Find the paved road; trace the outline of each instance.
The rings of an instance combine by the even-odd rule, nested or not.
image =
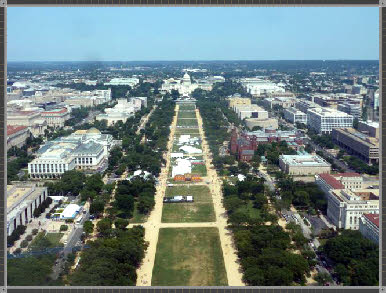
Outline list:
[[[101,111],[93,111],[89,112],[89,113],[88,117],[87,117],[76,124],[76,126],[77,126],[88,123],[92,123],[95,117],[96,116],[101,113],[99,112]]]
[[[83,245],[79,242],[81,241],[81,236],[83,232],[83,223],[89,219],[89,211],[87,211],[87,213],[83,215],[83,218],[80,224],[75,224],[75,229],[69,236],[70,238],[65,246],[64,245],[63,254],[57,260],[53,268],[53,272],[52,277],[55,281],[57,279],[64,268],[64,264],[67,257],[70,253],[72,253],[74,247],[78,247]]]
[[[271,177],[266,171],[266,170],[261,167],[261,165],[260,164],[259,169],[257,174],[261,177],[265,179],[265,184],[269,187],[270,191],[275,191],[276,189],[275,185]]]
[[[326,151],[324,149],[313,142],[308,138],[306,138],[305,137],[304,142],[308,143],[317,151],[321,151],[327,157],[332,159],[336,165],[345,170],[345,172],[355,172],[355,171],[349,168],[346,164],[339,160],[338,160],[333,156]]]

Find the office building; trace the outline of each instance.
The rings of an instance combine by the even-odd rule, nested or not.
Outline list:
[[[307,114],[308,110],[310,110],[316,108],[320,108],[320,105],[317,104],[313,102],[305,100],[299,100],[295,103],[295,107],[301,111],[302,112],[306,114]]]
[[[10,236],[15,229],[20,225],[27,226],[29,222],[33,217],[34,210],[48,197],[47,187],[38,187],[34,184],[29,182],[25,183],[19,182],[13,185],[7,185],[7,235]]]
[[[44,130],[48,129],[47,128],[47,123],[45,119],[41,117],[41,113],[38,111],[7,111],[7,125],[14,126],[27,126],[34,137],[36,137],[40,135],[44,135]]]
[[[296,102],[296,99],[289,97],[276,97],[272,98],[264,98],[263,103],[264,106],[270,109],[271,109],[276,105],[285,108],[294,107]]]
[[[294,124],[298,123],[307,124],[307,114],[296,109],[296,108],[290,107],[292,108],[285,109],[284,112],[284,116],[285,120],[289,122]]]
[[[370,240],[376,244],[379,245],[379,214],[363,214],[359,222],[359,230],[364,237]]]
[[[358,131],[359,131],[371,137],[378,138],[379,138],[379,122],[369,120],[367,121],[359,121],[358,126]]]
[[[356,173],[339,173],[337,174],[321,174],[315,175],[315,183],[324,191],[326,195],[333,189],[363,189],[363,178],[360,174]]]
[[[64,108],[59,108],[61,109],[54,109],[47,111],[45,111],[41,112],[41,117],[45,119],[47,121],[47,125],[56,128],[64,127],[65,121],[66,121],[71,118],[68,109]]]
[[[133,77],[131,78],[114,78],[112,79],[108,82],[104,83],[104,85],[118,86],[120,85],[133,87],[137,85],[140,81],[138,78]]]
[[[360,104],[360,103],[345,102],[341,104],[338,104],[337,106],[337,110],[348,114],[358,119],[361,117],[362,113],[362,108]]]
[[[20,148],[25,144],[28,137],[30,137],[30,133],[28,128],[27,126],[19,125],[7,125],[7,150],[8,150],[14,146]]]
[[[357,189],[353,190],[345,189],[334,189],[329,192],[327,200],[328,203],[327,216],[337,228],[359,230],[360,220],[363,214],[379,214],[379,190],[371,189]]]
[[[281,155],[279,158],[279,165],[283,172],[290,175],[312,175],[324,173],[330,173],[331,169],[331,165],[326,161],[322,158],[316,155],[306,154],[308,155]]]
[[[364,134],[352,128],[340,128],[338,129],[333,129],[331,136],[334,142],[346,151],[351,154],[357,157],[367,163],[370,164],[379,163],[379,139],[372,137],[367,136]]]
[[[308,127],[321,134],[330,134],[333,128],[337,128],[352,127],[354,117],[346,113],[328,108],[316,108],[308,110],[307,115],[307,123]]]

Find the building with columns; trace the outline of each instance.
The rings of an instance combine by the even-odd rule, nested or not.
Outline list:
[[[55,128],[64,126],[66,120],[71,119],[70,114],[67,108],[62,108],[60,109],[54,109],[47,111],[45,111],[41,112],[41,117],[43,118],[47,121],[47,125]]]
[[[14,146],[20,148],[24,145],[27,139],[30,135],[30,134],[29,130],[27,126],[17,125],[7,125],[7,150],[8,150]]]
[[[20,225],[27,225],[33,217],[34,210],[48,197],[47,187],[38,187],[34,184],[29,182],[27,183],[18,182],[16,185],[7,185],[7,236],[11,235],[14,230]]]

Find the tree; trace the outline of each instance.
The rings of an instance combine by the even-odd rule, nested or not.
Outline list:
[[[102,199],[97,199],[91,203],[90,208],[90,214],[98,214],[96,215],[103,213],[105,205],[105,204]]]
[[[330,274],[329,274],[325,272],[320,272],[314,277],[315,281],[317,281],[318,285],[324,286],[327,283],[332,282],[332,278],[331,278]]]
[[[92,233],[94,228],[94,224],[90,221],[86,221],[83,225],[83,228],[84,232],[88,235]]]
[[[115,222],[114,225],[115,223],[115,228],[118,229],[122,230],[126,230],[127,226],[129,225],[129,221],[125,219],[118,218]]]
[[[107,237],[111,234],[112,224],[110,219],[106,218],[105,218],[101,220],[97,223],[97,230],[103,237]]]
[[[75,170],[69,170],[71,171],[66,171],[62,176],[61,181],[61,185],[65,193],[69,192],[73,195],[78,195],[83,188],[83,184],[84,184],[86,178],[83,172],[82,172]]]

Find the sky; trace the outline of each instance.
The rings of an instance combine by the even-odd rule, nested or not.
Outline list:
[[[23,7],[8,7],[7,12],[7,61],[150,61],[173,60],[332,60],[340,59],[371,60],[379,59],[379,9],[375,7],[306,7],[143,7]]]

